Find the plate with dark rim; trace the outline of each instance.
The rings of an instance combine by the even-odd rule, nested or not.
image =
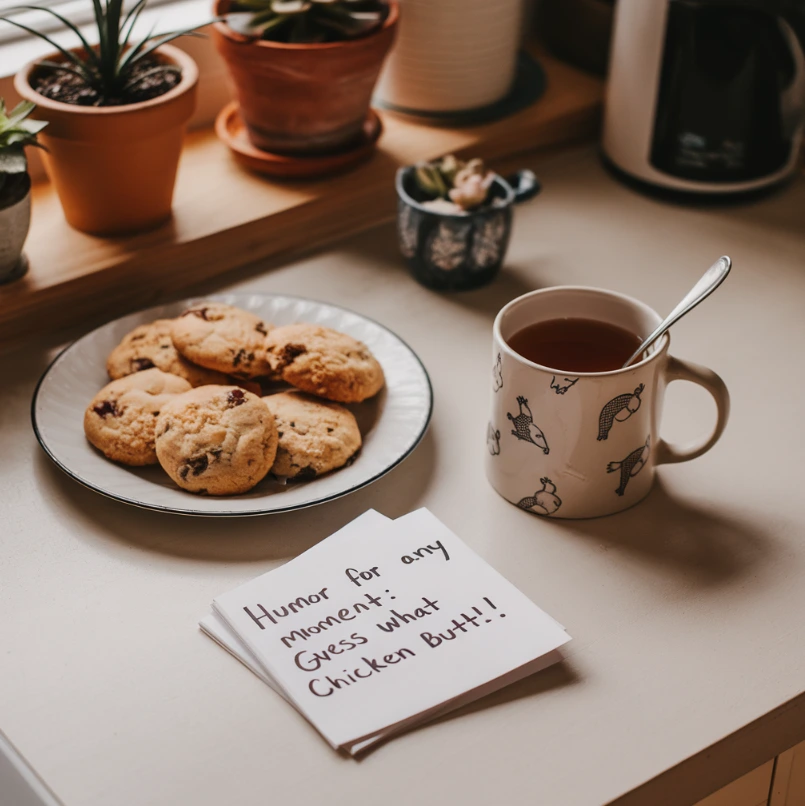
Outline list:
[[[270,475],[249,492],[235,496],[199,496],[179,489],[158,465],[138,469],[111,462],[87,442],[83,430],[84,410],[97,391],[109,382],[105,367],[106,357],[127,332],[141,324],[161,318],[172,318],[202,298],[194,298],[145,310],[111,321],[77,340],[56,357],[40,379],[32,399],[32,423],[38,441],[52,461],[71,478],[106,497],[141,508],[192,516],[255,516],[310,507],[348,495],[376,481],[403,461],[423,439],[431,419],[433,396],[428,372],[410,347],[388,328],[355,312],[327,303],[286,295],[252,294],[226,294],[206,296],[253,312],[275,326],[300,322],[315,323],[347,333],[368,345],[385,370],[386,386],[375,398],[348,407],[357,418],[364,446],[350,465],[309,481],[283,483]]]

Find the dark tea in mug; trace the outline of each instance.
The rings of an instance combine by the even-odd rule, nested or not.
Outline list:
[[[507,340],[510,347],[520,355],[530,361],[560,372],[570,373],[605,372],[620,369],[641,344],[642,339],[630,331],[608,323],[584,318],[563,318],[543,321],[525,327],[517,331]]]

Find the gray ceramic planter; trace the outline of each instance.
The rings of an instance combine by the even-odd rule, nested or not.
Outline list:
[[[0,209],[0,284],[9,282],[20,277],[25,273],[27,266],[22,250],[28,233],[30,221],[30,178],[26,175],[20,177],[15,191]]]
[[[396,181],[398,200],[398,230],[399,248],[414,277],[425,286],[440,290],[466,290],[489,284],[498,272],[505,257],[511,230],[513,205],[532,198],[542,190],[539,181],[531,171],[523,170],[505,179],[497,175],[491,190],[491,202],[479,209],[465,214],[445,214],[430,210],[422,204],[423,198],[414,178],[414,166],[398,170]]]

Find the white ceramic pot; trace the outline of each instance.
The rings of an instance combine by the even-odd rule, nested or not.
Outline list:
[[[415,112],[438,113],[466,111],[490,105],[506,96],[515,78],[517,53],[521,36],[522,0],[401,0],[401,15],[397,40],[379,80],[376,96],[381,104]]]
[[[27,180],[27,188],[23,197],[7,206],[0,208],[0,284],[20,277],[24,272],[24,262],[22,256],[22,249],[28,233],[30,221],[30,180]]]

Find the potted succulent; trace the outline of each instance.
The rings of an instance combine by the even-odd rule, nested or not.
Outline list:
[[[442,290],[466,290],[490,283],[501,267],[510,237],[512,221],[512,205],[532,198],[540,192],[541,184],[530,170],[522,170],[505,179],[487,168],[479,158],[465,162],[450,155],[435,161],[402,168],[397,173],[398,216],[397,221],[400,250],[415,278],[426,287]]]
[[[24,274],[26,266],[22,250],[28,232],[30,220],[30,194],[31,182],[27,171],[26,146],[40,146],[36,135],[48,124],[44,122],[26,120],[34,109],[34,104],[23,101],[7,114],[4,99],[0,99],[0,283],[8,282]]]
[[[373,89],[383,62],[393,42],[398,18],[397,0],[215,0],[215,14],[223,20],[215,24],[215,44],[228,65],[234,84],[241,115],[250,139],[257,148],[276,154],[309,155],[347,150],[359,141],[369,109]]]
[[[45,35],[7,16],[1,18],[42,38],[56,49],[53,55],[26,65],[14,78],[17,93],[38,106],[51,125],[42,139],[46,150],[44,165],[61,201],[68,222],[79,230],[98,235],[114,235],[151,228],[169,219],[184,126],[194,110],[198,71],[190,56],[166,44],[190,29],[134,40],[132,33],[146,1],[137,0],[124,15],[123,0],[93,0],[98,46],[91,46],[79,29],[51,8],[32,6],[17,7],[49,13],[74,32],[79,42],[74,49],[64,48]]]

